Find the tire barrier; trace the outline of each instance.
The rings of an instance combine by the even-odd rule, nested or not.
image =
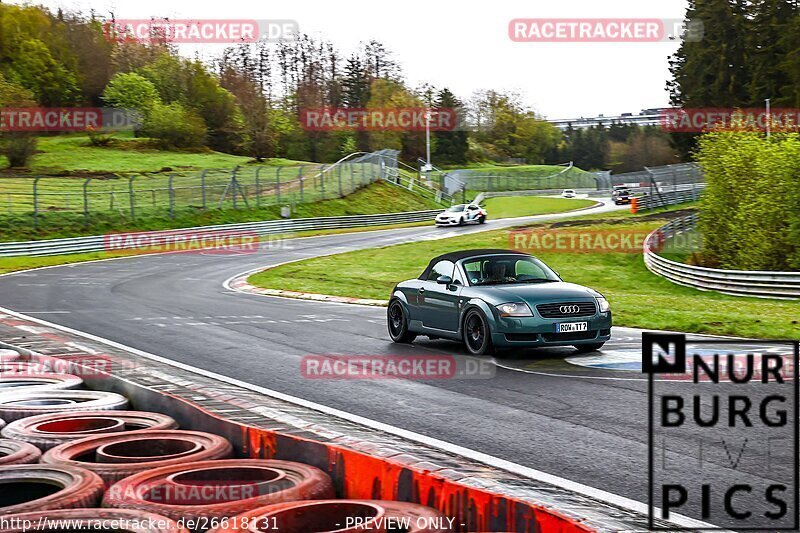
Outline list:
[[[20,360],[22,356],[19,352],[9,349],[0,349],[0,363],[14,362]]]
[[[43,455],[41,462],[46,464],[78,466],[88,469],[96,473],[108,484],[114,483],[125,477],[158,467],[214,459],[226,459],[232,457],[233,449],[229,441],[222,437],[208,433],[180,430],[143,430],[124,433],[114,433],[89,437],[59,445],[49,450]]]
[[[97,506],[103,491],[103,480],[96,474],[83,468],[60,465],[40,465],[18,465],[6,466],[0,469],[0,515],[16,514],[36,511],[39,512],[60,509],[89,508]]]
[[[48,533],[66,533],[62,524],[69,524],[69,531],[112,531],[122,533],[190,533],[177,523],[165,517],[141,511],[114,509],[93,509],[73,509],[42,512],[33,512],[4,516],[5,521],[14,526],[3,529],[3,533],[28,533],[32,531]],[[109,524],[113,524],[113,529],[109,529]],[[30,526],[36,526],[33,530]]]
[[[66,390],[82,388],[83,384],[82,378],[70,374],[21,372],[7,372],[5,373],[0,373],[0,394],[7,392],[13,392],[32,391],[46,389]]]
[[[48,373],[49,371],[45,365],[26,361],[11,361],[7,362],[0,359],[0,375],[8,373],[36,373],[34,374]]]
[[[32,464],[38,462],[42,454],[41,450],[32,444],[9,439],[0,439],[0,466],[5,466],[19,464]]]
[[[124,410],[128,405],[128,401],[125,397],[115,393],[90,390],[48,390],[9,392],[0,394],[0,418],[8,422],[31,416],[48,413],[90,410]]]
[[[235,520],[231,520],[230,527],[222,527],[209,530],[208,533],[223,533],[276,530],[282,533],[332,532],[341,533],[362,532],[366,530],[382,533],[401,531],[405,533],[423,533],[452,531],[445,516],[435,509],[417,504],[377,500],[319,500],[286,503],[269,506],[238,515]]]
[[[140,509],[196,524],[213,523],[215,519],[230,517],[272,504],[302,500],[314,500],[335,498],[332,481],[328,475],[319,469],[305,464],[287,461],[251,459],[232,459],[226,460],[206,461],[160,467],[124,478],[109,488],[103,499],[103,506],[130,509]]]
[[[44,451],[64,443],[100,434],[146,430],[170,430],[179,428],[177,422],[169,416],[157,413],[134,411],[81,411],[72,413],[53,413],[29,417],[14,421],[2,429],[0,433],[4,437],[30,443]]]

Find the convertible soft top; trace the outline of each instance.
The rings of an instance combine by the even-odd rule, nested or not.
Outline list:
[[[420,275],[419,279],[427,279],[433,267],[437,262],[445,260],[455,262],[467,258],[485,255],[502,254],[530,255],[527,253],[515,250],[497,249],[472,249],[470,250],[465,250],[449,252],[433,258],[429,263],[424,272]]]

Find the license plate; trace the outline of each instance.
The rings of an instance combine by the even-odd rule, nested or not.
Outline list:
[[[588,330],[588,322],[573,322],[569,323],[560,323],[556,324],[556,332],[561,333],[582,332]]]

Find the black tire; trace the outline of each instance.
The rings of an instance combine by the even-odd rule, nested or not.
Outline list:
[[[408,318],[400,299],[393,299],[390,303],[387,312],[387,323],[390,336],[393,342],[407,344],[413,342],[417,336],[408,330]]]
[[[487,321],[482,312],[477,309],[471,309],[465,315],[462,334],[464,342],[470,354],[475,355],[490,355],[493,351],[491,339],[491,332]]]
[[[573,345],[579,353],[586,353],[599,350],[606,343],[601,342],[599,343],[588,344],[578,345]]]
[[[479,220],[479,224],[484,224],[486,221],[486,217],[484,216],[480,216],[478,220]]]
[[[463,226],[465,224],[464,217],[460,217],[462,218],[459,218],[458,226]]]

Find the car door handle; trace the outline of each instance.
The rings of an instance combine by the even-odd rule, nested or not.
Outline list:
[[[425,292],[425,288],[424,287],[420,287],[418,290],[419,293],[423,293]]]

